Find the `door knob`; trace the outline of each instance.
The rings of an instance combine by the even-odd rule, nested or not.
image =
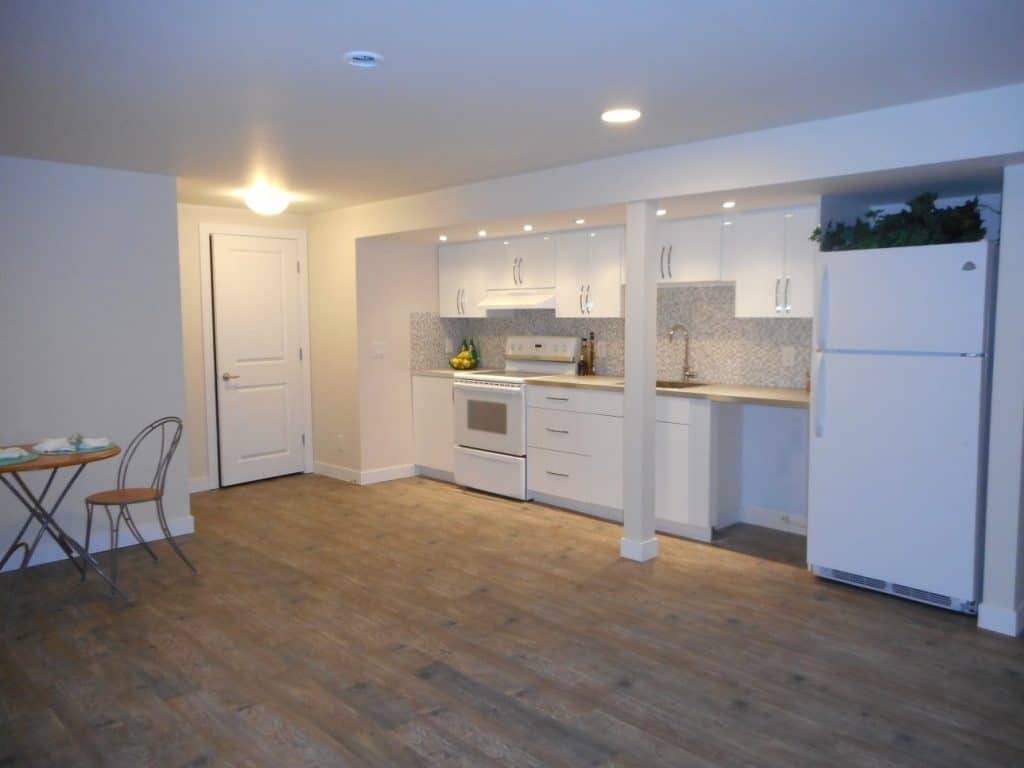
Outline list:
[[[240,378],[240,375],[234,375],[227,372],[224,372],[221,377],[224,382],[234,379]]]

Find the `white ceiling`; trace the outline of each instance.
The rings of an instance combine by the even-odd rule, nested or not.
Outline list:
[[[260,2],[229,0],[165,2],[4,0],[0,5],[0,153],[176,175],[182,201],[238,205],[231,193],[262,175],[302,196],[292,210],[317,211],[606,156],[1024,81],[1024,3],[1017,0],[723,0],[692,2],[492,0]],[[607,126],[597,119],[603,108],[626,103],[644,111],[643,120],[632,126]],[[377,70],[358,70],[343,63],[349,49],[372,49],[385,56]]]

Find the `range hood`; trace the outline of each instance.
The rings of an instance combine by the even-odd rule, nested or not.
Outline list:
[[[542,309],[555,309],[556,304],[554,287],[550,288],[520,289],[492,289],[487,291],[485,297],[479,304],[479,308],[487,310]]]

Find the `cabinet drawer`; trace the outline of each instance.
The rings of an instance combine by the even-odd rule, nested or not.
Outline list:
[[[570,411],[585,411],[588,393],[584,389],[565,387],[533,386],[527,384],[527,406]]]
[[[620,391],[591,390],[587,393],[589,397],[586,410],[590,413],[611,416],[622,417],[624,412],[624,394]]]
[[[529,407],[528,411],[527,426],[527,441],[530,446],[569,452],[586,455],[591,454],[590,435],[590,421],[593,417],[586,414],[569,411]]]
[[[527,462],[527,486],[532,491],[584,502],[590,501],[589,494],[591,458],[581,455],[531,447],[528,451]]]
[[[691,403],[688,398],[669,395],[656,396],[656,421],[679,424],[690,424],[690,409]]]

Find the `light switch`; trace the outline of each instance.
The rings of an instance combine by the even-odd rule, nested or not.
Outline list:
[[[384,342],[380,341],[374,341],[371,345],[371,356],[377,359],[381,359],[385,357],[385,352],[386,346]]]
[[[782,365],[789,368],[795,364],[795,348],[791,346],[782,346]]]

